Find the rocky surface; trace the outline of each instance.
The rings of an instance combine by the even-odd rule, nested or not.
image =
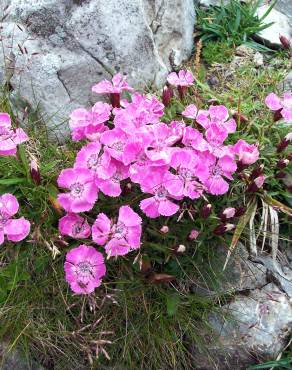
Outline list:
[[[29,364],[26,358],[20,351],[16,349],[12,349],[10,350],[5,343],[0,343],[0,362],[1,370],[44,370],[44,368],[36,363],[34,362]]]
[[[74,108],[87,104],[97,99],[91,93],[91,86],[104,78],[109,78],[111,74],[119,71],[129,75],[129,81],[135,88],[142,88],[148,85],[162,86],[166,75],[172,64],[179,64],[190,55],[193,45],[193,30],[195,19],[193,0],[134,0],[130,2],[126,0],[109,0],[105,2],[97,0],[43,0],[39,1],[29,0],[8,0],[1,2],[3,18],[1,34],[4,49],[0,56],[1,69],[5,71],[2,77],[9,77],[12,87],[19,92],[20,96],[34,108],[39,107],[50,127],[58,123],[59,135],[67,131],[67,125],[63,123]]]
[[[263,21],[264,24],[274,23],[267,28],[258,33],[257,36],[263,43],[272,48],[277,48],[281,47],[281,43],[278,37],[281,35],[285,37],[289,40],[292,40],[292,29],[289,23],[289,18],[285,13],[285,9],[283,9],[284,13],[279,11],[274,8],[271,11]],[[257,9],[257,14],[259,18],[263,16],[269,8],[267,4],[262,6]]]
[[[278,87],[281,92],[290,91],[292,91],[292,71],[288,73],[288,74],[284,79],[279,85]]]
[[[217,284],[212,291],[196,287],[192,290],[203,295],[215,295],[219,293],[234,294],[229,302],[223,305],[218,313],[211,316],[209,322],[212,329],[211,335],[216,341],[209,341],[210,333],[206,336],[208,351],[208,356],[204,353],[200,353],[197,347],[193,349],[196,364],[196,368],[207,370],[245,370],[248,366],[273,359],[284,349],[292,329],[292,262],[286,255],[281,255],[281,264],[266,255],[259,256],[255,259],[251,260],[245,247],[239,243],[234,256],[228,263],[226,273],[221,273],[226,257],[226,250],[220,247],[216,252],[216,264],[210,266],[214,274],[213,279]],[[286,251],[291,245],[283,247]]]

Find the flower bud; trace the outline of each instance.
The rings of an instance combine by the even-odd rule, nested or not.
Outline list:
[[[231,207],[229,207],[227,208],[221,212],[220,217],[221,221],[224,222],[228,219],[231,218],[233,218],[235,214],[235,208]]]
[[[165,225],[161,227],[160,232],[164,233],[162,234],[167,234],[169,231],[169,227],[166,225]]]
[[[282,119],[282,113],[281,115],[282,107],[281,109],[274,111],[273,120],[275,122],[280,121],[278,120]]]
[[[180,244],[177,249],[176,252],[179,253],[183,253],[187,250],[186,249],[185,245],[181,244]]]
[[[236,207],[235,216],[235,217],[239,217],[245,214],[246,210],[246,208],[244,207],[238,207],[237,209]]]
[[[230,231],[235,228],[235,225],[233,224],[221,224],[219,225],[215,228],[213,232],[215,233],[213,234],[220,236],[218,235],[222,235],[226,232]]]
[[[282,45],[284,49],[289,50],[291,48],[291,44],[289,40],[284,36],[282,35],[280,35],[279,38]]]
[[[237,160],[237,172],[241,173],[239,172],[241,172],[249,166],[248,164],[244,164],[243,162],[239,160],[238,162]]]
[[[264,165],[262,164],[258,166],[252,171],[252,172],[249,178],[250,180],[254,180],[255,179],[261,175],[262,175],[264,167]]]
[[[115,108],[120,108],[120,94],[118,93],[111,93],[110,96],[110,101],[114,109]]]
[[[32,179],[36,185],[40,185],[41,183],[41,178],[38,165],[36,159],[32,158],[30,162],[30,174]]]
[[[238,112],[234,112],[236,113],[233,113],[233,117],[237,122],[242,123],[246,123],[248,122],[248,118],[244,115]]]
[[[279,153],[285,150],[286,148],[289,144],[292,139],[292,132],[291,132],[287,134],[282,141],[278,144],[277,148],[277,152]]]
[[[185,95],[187,90],[187,86],[177,86],[180,99],[183,100],[183,99]]]
[[[200,234],[199,231],[195,230],[197,229],[192,229],[189,235],[188,234],[188,238],[189,240],[193,240],[197,239],[198,235]]]
[[[166,108],[170,103],[170,101],[174,94],[173,95],[173,91],[172,87],[168,86],[164,86],[162,94],[162,102]]]
[[[286,173],[284,171],[280,171],[276,173],[275,177],[279,179],[282,179],[286,177]]]
[[[287,167],[289,163],[289,159],[282,159],[280,160],[279,160],[277,164],[277,168],[282,169],[286,168]]]
[[[202,208],[200,212],[200,214],[203,219],[207,219],[210,215],[212,211],[212,205],[210,204],[205,204]]]
[[[289,186],[286,186],[288,192],[291,193],[292,193],[292,185],[287,185]]]
[[[249,186],[247,190],[249,192],[255,192],[259,190],[263,185],[265,180],[265,176],[263,175],[260,176],[255,179],[254,180]]]
[[[292,152],[287,155],[287,160],[292,161]]]
[[[181,254],[185,252],[186,250],[186,249],[185,245],[181,244],[179,245],[177,247],[177,245],[171,248],[172,253],[175,254]]]

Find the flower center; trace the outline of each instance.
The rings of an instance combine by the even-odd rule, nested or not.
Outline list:
[[[114,230],[114,237],[119,239],[124,237],[126,235],[127,229],[124,223],[120,222],[119,222],[115,225]]]
[[[122,180],[122,174],[120,172],[116,172],[112,177],[112,181],[118,183]]]
[[[212,176],[221,176],[223,173],[222,169],[217,165],[215,165],[214,167],[213,165],[211,172]]]
[[[100,160],[98,156],[98,154],[92,154],[88,159],[87,163],[87,167],[90,169],[96,169],[98,167]]]
[[[1,141],[6,140],[13,137],[14,134],[12,130],[10,130],[5,127],[0,127],[0,139]]]
[[[117,151],[122,152],[124,148],[124,143],[120,141],[113,143],[112,148]]]
[[[162,186],[160,186],[155,192],[156,197],[161,198],[165,198],[167,195],[168,194],[166,189]]]
[[[180,171],[178,172],[181,177],[185,179],[191,179],[192,177],[192,173],[189,169],[182,167],[178,170]]]
[[[90,262],[84,261],[79,263],[78,262],[77,269],[77,274],[83,275],[81,276],[83,277],[89,277],[93,275],[93,266]]]
[[[9,219],[9,215],[6,213],[2,211],[2,213],[0,210],[0,229],[2,229]]]
[[[71,195],[76,198],[77,198],[81,197],[84,190],[84,185],[80,183],[76,183],[72,185],[71,185],[70,189],[71,191]]]
[[[83,223],[82,222],[78,222],[72,226],[72,234],[75,236],[82,232],[83,230],[84,232],[85,227]]]

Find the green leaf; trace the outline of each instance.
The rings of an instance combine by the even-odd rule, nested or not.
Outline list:
[[[166,300],[167,312],[168,316],[174,316],[176,313],[178,309],[180,302],[180,296],[177,294],[171,294],[173,295],[168,295],[166,296]]]
[[[27,180],[23,178],[12,178],[8,179],[0,179],[0,185],[8,186],[22,183],[26,182]]]

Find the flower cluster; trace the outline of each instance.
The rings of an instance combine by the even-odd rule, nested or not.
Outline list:
[[[27,237],[30,231],[30,222],[23,217],[16,219],[11,218],[17,213],[19,208],[19,204],[15,196],[11,194],[7,193],[0,196],[0,245],[4,243],[4,237],[6,234],[7,240],[11,241],[16,242],[20,241]]]
[[[247,166],[257,161],[259,154],[257,147],[240,140],[234,145],[226,145],[225,142],[229,135],[236,131],[236,122],[230,115],[228,110],[224,105],[210,106],[208,110],[198,109],[194,104],[186,106],[179,121],[163,122],[164,106],[155,96],[147,96],[134,92],[123,77],[119,73],[111,81],[103,81],[93,87],[94,93],[110,95],[112,105],[100,102],[96,103],[90,110],[78,109],[72,112],[70,122],[73,140],[89,140],[78,153],[73,167],[62,171],[58,179],[58,186],[69,191],[58,195],[59,204],[69,213],[60,220],[59,228],[61,234],[77,238],[88,238],[92,232],[92,240],[97,244],[103,246],[108,257],[122,255],[140,247],[142,218],[128,206],[121,206],[117,220],[111,220],[103,213],[98,214],[91,230],[86,220],[75,213],[86,212],[92,210],[100,192],[109,197],[119,197],[122,193],[125,184],[133,183],[140,188],[142,199],[139,204],[140,209],[148,218],[156,218],[160,216],[171,216],[177,213],[180,208],[180,202],[185,199],[195,200],[208,194],[219,195],[226,193],[238,165]],[[178,93],[182,97],[195,80],[189,71],[169,74],[168,83],[178,89]],[[122,99],[120,94],[125,90],[133,93],[130,101]],[[71,283],[72,290],[80,294],[80,289],[74,289]]]

